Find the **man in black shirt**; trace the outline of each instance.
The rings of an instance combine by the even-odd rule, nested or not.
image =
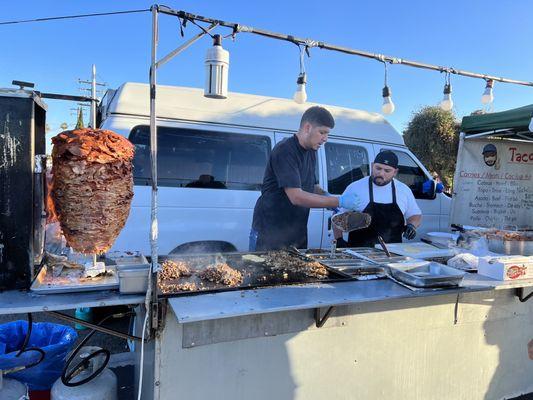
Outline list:
[[[292,137],[284,140],[276,145],[273,149],[265,171],[261,194],[255,206],[250,241],[250,250],[264,251],[269,250],[275,250],[292,246],[299,248],[307,248],[307,225],[310,208],[332,208],[341,207],[347,209],[354,209],[358,208],[359,198],[354,194],[345,195],[337,197],[330,195],[321,189],[315,177],[316,151],[327,141],[330,131],[334,126],[334,119],[330,112],[323,107],[315,106],[305,111],[302,117],[298,132]]]

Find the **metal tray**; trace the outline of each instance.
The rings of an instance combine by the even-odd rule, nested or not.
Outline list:
[[[254,255],[260,257],[266,253],[262,252],[248,253],[227,253],[182,255],[176,254],[158,257],[160,264],[166,260],[186,261],[192,263],[195,273],[189,277],[183,277],[176,281],[170,283],[194,283],[198,285],[198,289],[193,291],[177,291],[170,293],[159,292],[159,297],[169,297],[200,294],[201,293],[210,293],[248,289],[253,289],[272,286],[288,285],[312,283],[324,283],[344,281],[349,280],[350,276],[343,274],[328,266],[322,263],[328,271],[329,277],[321,278],[304,277],[300,275],[291,273],[290,271],[272,270],[268,263],[247,260],[242,256],[249,255]],[[196,274],[201,271],[221,258],[231,267],[241,272],[243,276],[243,281],[241,285],[233,287],[202,280]],[[315,261],[303,255],[290,253],[295,257],[303,258],[310,261]]]
[[[32,284],[30,290],[36,293],[44,294],[65,293],[79,292],[101,290],[119,289],[119,279],[113,266],[107,266],[107,269],[114,273],[110,276],[106,276],[90,280],[77,282],[73,281],[67,283],[63,282],[54,283],[53,281],[46,283],[48,268],[46,264],[41,269]]]
[[[512,255],[527,255],[525,256],[533,255],[533,240],[508,240],[501,238],[494,237],[488,236],[488,246],[490,251],[501,254]]]
[[[464,277],[465,273],[454,268],[433,262],[417,261],[419,262],[412,262],[410,266],[406,263],[391,263],[389,266],[391,276],[399,281],[415,287],[429,288],[436,287],[444,287],[457,286]]]
[[[386,277],[386,273],[385,268],[378,264],[380,263],[369,258],[358,257],[352,252],[346,252],[347,249],[338,249],[332,258],[329,251],[325,251],[319,252],[315,250],[312,252],[306,251],[302,251],[307,257],[312,258],[333,269],[337,272],[341,274],[354,279],[363,280],[377,279]],[[384,252],[369,248],[365,248],[366,254],[372,254],[378,258],[384,256]]]

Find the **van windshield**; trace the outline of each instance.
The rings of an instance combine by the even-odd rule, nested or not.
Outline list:
[[[271,143],[269,136],[240,134],[165,127],[158,127],[158,185],[176,187],[222,189],[245,190],[260,190],[266,165],[270,154]],[[132,129],[129,138],[136,148],[134,163],[134,180],[137,185],[151,185],[150,160],[150,134],[149,126],[142,125]]]

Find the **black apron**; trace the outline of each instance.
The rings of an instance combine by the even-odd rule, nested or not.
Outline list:
[[[391,181],[392,197],[392,203],[387,204],[377,203],[374,202],[372,179],[373,178],[369,177],[369,202],[363,212],[371,215],[372,219],[370,226],[364,229],[353,231],[349,233],[348,245],[351,247],[374,247],[378,242],[377,236],[380,235],[386,243],[398,243],[402,242],[402,235],[404,227],[404,217],[402,212],[397,203],[396,196],[396,192],[394,180]]]

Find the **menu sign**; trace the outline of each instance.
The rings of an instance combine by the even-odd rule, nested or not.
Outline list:
[[[533,227],[533,143],[527,143],[514,141],[466,140],[458,157],[455,175],[451,222],[457,224],[509,229]]]

